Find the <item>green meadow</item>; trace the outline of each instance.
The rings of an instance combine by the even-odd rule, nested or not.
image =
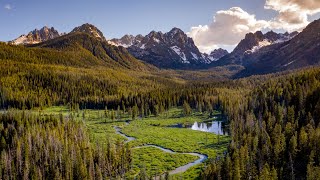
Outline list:
[[[113,120],[109,117],[105,115],[106,110],[87,110],[70,111],[67,107],[63,106],[59,107],[55,106],[41,110],[34,110],[34,113],[39,113],[45,115],[52,115],[61,116],[77,119],[75,120],[83,121],[89,133],[91,141],[104,145],[109,141],[115,143],[124,142],[126,138],[116,133],[115,126],[120,127],[122,132],[129,136],[136,138],[128,144],[132,149],[132,170],[127,174],[127,178],[132,179],[144,175],[150,178],[169,172],[181,166],[185,165],[198,159],[196,156],[180,153],[189,153],[193,152],[207,155],[209,159],[220,155],[225,151],[230,140],[229,136],[217,135],[212,133],[197,131],[186,128],[176,128],[172,126],[178,124],[189,125],[195,122],[201,122],[217,120],[220,118],[214,119],[212,115],[220,117],[218,110],[211,114],[194,112],[189,116],[184,116],[182,108],[173,108],[159,115],[131,120],[130,116],[126,113],[122,113]],[[206,162],[193,166],[183,173],[172,175],[171,179],[193,179],[197,177]],[[166,148],[178,152],[174,154],[165,152],[159,149],[152,147],[142,147],[147,144],[151,144]]]

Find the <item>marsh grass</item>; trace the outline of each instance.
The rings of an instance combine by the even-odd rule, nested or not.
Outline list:
[[[173,108],[157,116],[154,116],[142,118],[140,117],[133,121],[130,121],[128,114],[122,114],[120,120],[112,120],[104,116],[104,110],[88,110],[71,111],[65,106],[55,106],[41,110],[35,110],[34,113],[40,113],[44,115],[50,114],[59,116],[61,114],[65,117],[71,117],[84,122],[89,132],[91,141],[104,145],[109,141],[113,143],[117,141],[125,141],[125,138],[116,133],[114,126],[122,127],[122,132],[137,139],[128,143],[132,148],[133,159],[132,170],[127,174],[127,178],[131,179],[137,177],[142,169],[151,177],[162,174],[167,171],[173,170],[178,167],[192,162],[199,157],[183,154],[170,154],[153,147],[135,148],[134,147],[148,144],[152,144],[167,148],[177,152],[195,152],[208,155],[209,158],[214,158],[225,151],[230,140],[229,136],[216,135],[216,134],[191,130],[186,128],[174,128],[169,126],[177,124],[184,124],[189,125],[195,122],[201,122],[217,120],[222,120],[213,118],[214,115],[220,117],[220,113],[216,111],[212,114],[195,112],[190,116],[184,117],[182,108]],[[172,178],[194,179],[197,178],[203,167],[203,163],[189,169],[185,172],[181,174],[173,175]],[[129,120],[130,123],[126,125]]]

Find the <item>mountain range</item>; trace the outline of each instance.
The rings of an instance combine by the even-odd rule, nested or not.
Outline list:
[[[52,39],[56,38],[60,36],[59,32],[52,27],[50,28],[46,26],[45,26],[39,30],[37,29],[34,30],[29,32],[28,34],[24,34],[13,40],[8,43],[18,45],[21,44],[35,44]]]
[[[181,29],[177,28],[173,28],[172,30],[166,33],[151,31],[148,35],[144,36],[140,35],[134,36],[130,35],[126,35],[119,39],[112,39],[108,42],[113,45],[126,47],[130,53],[134,55],[137,58],[145,61],[158,67],[163,68],[190,68],[203,67],[203,66],[219,59],[228,53],[227,51],[221,49],[214,51],[210,54],[205,54],[200,52],[196,46],[193,40],[184,33]]]
[[[159,68],[174,69],[187,69],[191,70],[202,69],[209,69],[213,67],[235,65],[243,66],[245,68],[234,77],[248,76],[255,74],[262,74],[294,69],[306,66],[319,64],[320,54],[319,42],[320,24],[320,20],[316,20],[308,25],[302,32],[282,33],[278,33],[271,31],[264,33],[260,31],[253,33],[248,33],[239,43],[234,50],[230,53],[223,49],[217,49],[208,54],[201,53],[195,44],[192,38],[188,37],[181,29],[175,28],[165,33],[153,31],[145,36],[141,35],[126,35],[119,39],[115,39],[107,40],[99,29],[90,24],[84,24],[75,28],[69,33],[60,34],[57,30],[45,26],[39,30],[36,29],[9,42],[10,44],[44,48],[52,48],[60,50],[65,50],[80,51],[84,54],[89,53],[94,57],[109,63],[113,66],[123,66],[126,68],[154,68],[153,65]]]
[[[272,44],[268,46],[263,47],[254,53],[246,54],[243,59],[242,64],[245,68],[242,72],[239,73],[239,76],[247,76],[253,74],[263,74],[276,72],[288,70],[296,69],[309,66],[320,65],[320,20],[316,20],[308,25],[303,31],[299,33],[295,33],[294,36],[291,36],[290,40],[278,43]]]
[[[156,69],[151,65],[147,64],[142,61],[135,58],[128,52],[126,48],[114,46],[107,43],[103,34],[99,29],[94,26],[90,24],[84,24],[80,26],[75,28],[69,33],[36,44],[32,43],[25,46],[40,48],[47,48],[67,52],[75,52],[83,59],[90,60],[90,63],[95,66],[102,65],[116,68],[120,67],[123,68],[141,70],[152,69]]]

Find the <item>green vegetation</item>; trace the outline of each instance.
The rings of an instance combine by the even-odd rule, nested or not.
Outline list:
[[[174,180],[183,179],[202,179],[199,176],[199,174],[201,174],[205,168],[205,165],[208,163],[202,163],[202,164],[195,166],[192,167],[186,171],[186,172],[173,175],[170,176],[170,178]]]
[[[1,153],[1,162],[0,171],[1,179],[93,179],[97,179],[113,177],[122,177],[125,173],[129,171],[132,159],[131,155],[130,148],[122,143],[118,143],[114,146],[109,143],[107,146],[96,145],[90,142],[85,128],[81,122],[70,119],[66,120],[61,115],[59,118],[52,116],[40,116],[33,113],[9,111],[5,113],[0,113],[0,133],[1,141],[0,145]]]
[[[129,125],[125,125],[124,120],[132,117],[126,113],[122,113],[120,120],[112,120],[109,115],[107,118],[105,115],[106,110],[87,110],[71,111],[66,107],[51,107],[43,110],[40,110],[41,114],[50,114],[58,116],[61,114],[66,117],[72,117],[84,123],[88,130],[92,141],[104,145],[110,142],[115,144],[122,140],[122,142],[126,139],[115,132],[114,126],[123,127],[122,132],[132,136],[137,137],[137,139],[129,143],[132,153],[132,169],[126,174],[127,178],[141,177],[143,174],[147,177],[152,177],[163,174],[198,159],[198,157],[184,154],[173,154],[164,152],[161,150],[151,147],[135,148],[141,145],[148,144],[155,144],[179,152],[197,152],[206,154],[213,158],[219,153],[224,152],[229,141],[229,137],[223,136],[218,137],[211,133],[207,133],[185,129],[171,128],[167,126],[179,123],[193,124],[195,121],[200,122],[209,120],[213,120],[208,113],[202,113],[194,112],[193,116],[184,117],[182,108],[174,108],[160,114],[156,117],[154,116],[147,118],[131,121]],[[199,174],[201,168],[197,167],[192,171],[187,171],[186,177],[194,177]],[[134,132],[140,132],[141,136],[136,136],[130,132],[132,128],[136,128]],[[221,115],[216,110],[210,115]],[[148,138],[141,137],[147,135]]]
[[[132,150],[133,156],[133,171],[140,176],[144,170],[146,174],[149,177],[153,177],[158,176],[175,169],[179,167],[194,161],[198,159],[198,157],[192,155],[178,154],[173,154],[164,152],[161,150],[154,147],[143,147],[139,148],[135,148]]]
[[[155,125],[160,120],[143,120],[139,121],[134,121],[130,123],[131,124],[127,126],[121,131],[126,134],[137,138],[138,139],[129,143],[133,146],[139,146],[145,144],[154,144],[171,149],[177,152],[196,152],[206,154],[210,157],[216,157],[217,153],[221,153],[227,149],[225,148],[229,142],[229,137],[225,136],[218,137],[217,135],[210,133],[195,131],[190,129],[178,128],[173,128],[163,127]]]
[[[216,74],[209,71],[196,72],[163,70],[155,69],[144,65],[136,59],[131,59],[125,50],[109,47],[93,40],[88,41],[87,36],[81,34],[80,43],[73,37],[66,36],[38,47],[11,46],[0,42],[0,109],[10,109],[9,113],[0,110],[1,157],[0,172],[1,179],[33,179],[37,178],[50,179],[101,179],[100,175],[104,178],[137,178],[152,177],[193,161],[196,157],[183,154],[170,154],[151,147],[139,148],[134,147],[149,144],[155,144],[179,152],[196,152],[209,155],[209,160],[202,164],[191,168],[182,174],[173,175],[172,178],[197,179],[318,179],[320,172],[320,146],[319,142],[320,126],[320,69],[318,68],[232,80],[210,80]],[[169,127],[177,123],[187,125],[197,122],[212,120],[214,115],[224,118],[231,132],[231,137],[185,129]],[[116,133],[114,126],[122,127],[122,132],[137,139],[125,144],[124,137]],[[139,70],[127,68],[131,65]],[[125,121],[131,121],[128,126]]]
[[[320,148],[319,144],[320,132],[320,69],[309,69],[269,80],[253,89],[248,95],[241,98],[238,106],[237,104],[238,111],[228,111],[231,123],[232,142],[229,146],[229,150],[226,157],[218,161],[212,163],[202,174],[202,179],[247,179],[251,178],[258,179],[319,179],[320,169]],[[230,97],[230,101],[235,100]]]

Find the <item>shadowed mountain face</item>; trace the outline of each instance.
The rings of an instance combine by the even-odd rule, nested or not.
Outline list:
[[[303,31],[290,40],[280,43],[275,44],[261,48],[259,51],[244,56],[243,65],[247,68],[237,76],[245,76],[255,74],[262,74],[275,72],[294,69],[314,65],[320,65],[320,38],[319,34],[320,24],[320,20],[316,20],[308,25]]]
[[[122,46],[127,48],[129,52],[137,58],[145,61],[158,67],[165,68],[192,68],[204,67],[208,64],[219,59],[220,57],[224,56],[227,52],[221,49],[208,55],[201,53],[195,45],[193,40],[186,35],[183,31],[177,28],[173,28],[172,30],[166,33],[152,31],[148,35],[144,36],[140,35],[134,36],[130,35],[126,35],[120,39],[113,39],[109,41],[109,43],[118,46]]]
[[[258,31],[254,33],[250,33],[246,34],[245,38],[242,40],[240,42],[233,51],[229,54],[225,56],[218,61],[211,63],[217,66],[222,65],[232,64],[243,65],[245,64],[245,58],[250,55],[256,53],[260,53],[258,52],[262,49],[261,48],[276,44],[280,44],[284,42],[288,41],[297,35],[299,33],[295,32],[291,33],[292,34],[287,33],[281,34],[283,33],[276,33],[272,31],[268,32],[264,34],[260,31]]]

